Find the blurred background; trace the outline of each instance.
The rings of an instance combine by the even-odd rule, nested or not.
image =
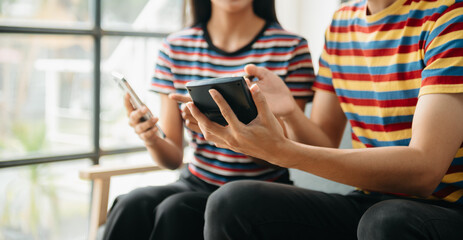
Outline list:
[[[188,0],[0,0],[0,239],[87,239],[92,186],[91,182],[79,179],[78,171],[95,164],[112,166],[151,162],[141,142],[127,123],[121,92],[110,77],[109,72],[116,71],[122,72],[155,115],[159,107],[158,96],[147,90],[160,42],[168,33],[181,29],[187,21]],[[284,28],[308,38],[316,70],[323,43],[323,35],[333,13],[339,6],[341,0],[276,0],[278,17]],[[160,171],[112,178],[109,203],[118,195],[144,185],[162,185],[177,179],[178,171]],[[304,187],[321,180],[293,170],[293,177],[301,179],[298,183]],[[348,136],[341,147],[349,147]],[[330,185],[333,190],[339,185]],[[322,183],[322,189],[329,183]]]

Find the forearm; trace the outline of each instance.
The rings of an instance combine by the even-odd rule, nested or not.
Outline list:
[[[165,168],[172,169],[176,169],[181,166],[183,159],[183,124],[181,114],[178,107],[178,104],[175,100],[171,99],[166,95],[162,94],[160,97],[161,101],[161,109],[160,113],[161,117],[159,125],[168,137],[162,139],[157,137],[143,138],[148,151],[155,162]],[[151,133],[150,136],[155,135]]]
[[[408,146],[382,147],[350,150],[332,149],[305,145],[288,140],[280,140],[279,144],[272,147],[267,146],[269,161],[280,166],[297,168],[335,181],[373,191],[406,193],[412,195],[425,196],[430,194],[442,180],[462,143],[463,126],[461,122],[463,115],[463,94],[430,94],[420,97],[416,108],[413,120],[411,140]],[[341,114],[334,115],[325,115],[325,121],[334,121],[341,118]]]
[[[422,196],[429,195],[443,176],[432,168],[433,165],[428,163],[433,160],[422,151],[411,147],[391,147],[364,149],[334,149],[304,145],[293,141],[286,141],[286,143],[274,148],[274,151],[268,152],[267,158],[273,163],[285,167],[299,169],[334,181],[372,191],[391,192],[403,193],[413,195]]]
[[[463,141],[463,126],[460,121],[463,117],[463,94],[430,94],[422,96],[419,100],[415,110],[409,146],[381,147],[350,150],[316,147],[296,142],[285,137],[279,123],[268,106],[264,96],[258,85],[253,85],[250,89],[259,114],[250,124],[245,125],[234,115],[232,110],[223,97],[215,90],[211,90],[211,96],[220,108],[222,114],[229,124],[228,126],[221,126],[212,122],[191,102],[187,105],[193,116],[197,119],[206,139],[215,142],[219,146],[266,160],[276,165],[289,168],[296,168],[335,181],[373,191],[404,193],[409,195],[426,196],[430,195],[442,180],[447,172]],[[322,123],[325,119],[329,124],[319,127],[332,139],[337,139],[341,134],[346,122],[345,117],[334,94],[322,94],[318,95],[326,98],[328,107],[313,108],[312,113],[316,112],[315,122]],[[301,126],[290,121],[286,120],[293,131],[298,129],[293,125]],[[298,121],[303,117],[295,117],[293,121]],[[322,114],[325,109],[332,109],[326,113]],[[329,130],[330,126],[335,128],[334,132]]]
[[[154,143],[149,143],[145,144],[150,155],[155,162],[162,167],[173,170],[178,168],[182,164],[183,160],[183,149],[181,149],[169,139],[167,138],[165,139],[159,139]]]
[[[300,143],[316,146],[329,147],[333,148],[337,148],[339,143],[332,141],[326,133],[316,124],[310,119],[305,116],[304,112],[298,109],[289,116],[282,118],[286,131],[287,135],[290,139]]]

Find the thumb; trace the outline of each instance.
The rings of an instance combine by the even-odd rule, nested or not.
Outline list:
[[[185,103],[192,101],[191,97],[187,95],[180,94],[174,93],[172,93],[168,95],[169,98],[174,100],[178,102]]]
[[[250,65],[246,65],[244,70],[248,75],[257,77],[260,81],[260,79],[264,79],[270,75],[271,73],[271,71],[266,68],[262,67],[257,67],[257,66],[253,64],[248,64]]]

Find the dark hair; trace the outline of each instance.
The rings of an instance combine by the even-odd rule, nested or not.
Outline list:
[[[211,16],[211,0],[191,0],[191,7],[190,11],[192,15],[192,20],[193,18],[192,24],[193,26],[202,23],[207,23]],[[253,10],[256,15],[261,18],[269,22],[278,22],[275,9],[275,0],[253,0]]]

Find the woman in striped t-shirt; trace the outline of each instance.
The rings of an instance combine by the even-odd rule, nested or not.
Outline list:
[[[161,46],[151,86],[153,91],[161,93],[161,108],[160,125],[167,135],[167,139],[161,139],[155,135],[157,118],[142,123],[138,120],[147,110],[134,110],[126,98],[126,105],[130,115],[130,124],[144,141],[152,157],[159,165],[171,169],[176,169],[181,165],[183,158],[183,125],[185,124],[189,137],[189,143],[194,152],[187,167],[183,169],[180,179],[171,185],[141,188],[119,197],[113,206],[108,217],[105,235],[105,239],[191,239],[202,238],[204,220],[203,213],[208,195],[226,182],[244,179],[291,183],[287,169],[273,166],[236,152],[218,147],[213,143],[206,141],[187,108],[178,106],[176,99],[183,99],[178,94],[186,94],[185,84],[190,81],[199,81],[204,79],[236,75],[244,75],[244,66],[251,63],[268,68],[283,79],[293,94],[302,110],[312,95],[311,87],[314,77],[307,41],[303,38],[285,31],[278,23],[275,12],[274,1],[260,0],[221,1],[217,0],[195,0],[192,6],[194,20],[192,26],[168,36]],[[174,99],[167,94],[176,94]]]

